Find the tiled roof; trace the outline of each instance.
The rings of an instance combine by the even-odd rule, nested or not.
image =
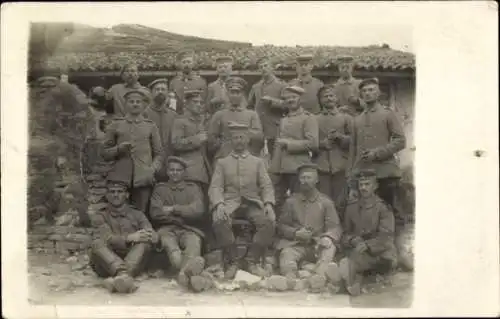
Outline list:
[[[413,54],[382,47],[299,47],[261,46],[252,46],[254,47],[233,49],[226,51],[198,51],[195,56],[196,64],[199,69],[214,69],[214,57],[221,54],[226,54],[232,56],[235,62],[233,68],[239,70],[249,70],[257,68],[256,63],[257,59],[264,55],[269,55],[278,65],[278,69],[293,69],[296,55],[305,52],[310,52],[314,54],[313,60],[315,67],[319,69],[337,67],[336,58],[340,55],[352,55],[355,59],[355,68],[362,70],[396,71],[415,70],[415,58]],[[158,70],[172,70],[176,68],[175,62],[176,52],[156,51],[152,52],[128,51],[116,53],[93,52],[71,53],[56,53],[43,62],[43,67],[50,69],[64,67],[72,71],[110,71],[119,70],[123,63],[132,60],[139,64],[140,69],[145,71]]]

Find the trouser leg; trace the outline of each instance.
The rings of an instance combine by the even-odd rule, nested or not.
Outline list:
[[[236,249],[235,240],[232,227],[232,216],[226,220],[213,221],[213,229],[215,237],[217,247],[220,247],[223,251],[224,259],[227,264],[232,264],[236,262],[237,253]]]
[[[130,249],[124,260],[127,267],[127,271],[129,275],[133,277],[137,276],[140,272],[144,270],[144,268],[147,263],[151,249],[151,245],[148,243],[137,243]]]
[[[100,277],[111,277],[116,275],[119,271],[123,271],[127,269],[124,260],[115,252],[109,247],[105,244],[99,241],[93,243],[91,248],[89,252],[89,258],[91,267],[96,273]]]
[[[332,199],[336,204],[339,200],[346,188],[346,182],[345,171],[340,171],[331,175],[332,195]]]
[[[275,192],[276,207],[277,219],[281,208],[284,203],[288,189],[292,193],[298,190],[298,180],[295,174],[288,174],[273,174],[271,177],[273,184]]]
[[[281,250],[279,254],[279,263],[280,273],[285,276],[291,274],[296,274],[298,270],[298,263],[303,259],[306,254],[306,249],[303,247],[292,246],[294,247],[288,247]]]
[[[167,228],[160,228],[158,231],[162,245],[169,259],[171,266],[176,270],[180,270],[182,266],[182,255],[181,250],[179,246],[177,236],[174,231]]]
[[[183,249],[183,255],[184,259],[183,263],[186,263],[188,260],[201,255],[201,251],[202,241],[199,235],[198,235],[193,232],[186,230],[184,230],[180,236],[179,240],[181,248]]]
[[[142,187],[137,187],[132,189],[130,193],[130,200],[133,205],[147,216],[149,216],[148,214],[149,206],[149,202],[151,195],[152,191],[152,187],[150,186],[144,186]]]
[[[274,154],[274,150],[275,144],[276,139],[274,138],[268,138],[267,140],[267,144],[268,152],[270,156],[271,159]]]
[[[249,261],[257,264],[261,263],[262,259],[266,253],[267,247],[269,247],[273,239],[275,231],[274,223],[270,219],[261,208],[254,206],[249,206],[246,213],[248,220],[254,225],[256,230],[253,239],[248,255]]]
[[[330,173],[324,172],[320,172],[318,178],[318,190],[329,197],[333,200],[335,199],[332,197],[333,193],[332,182],[332,176]]]
[[[320,248],[318,252],[318,258],[316,262],[316,273],[324,276],[328,266],[328,264],[332,262],[334,258],[336,251],[336,247],[337,246],[333,245],[331,247],[327,248]]]
[[[398,191],[399,183],[400,179],[395,177],[391,177],[389,178],[384,178],[378,179],[378,186],[377,193],[380,198],[392,209],[395,219],[396,229],[396,233],[398,233],[404,225],[404,219],[402,215],[401,209],[397,203],[396,196]]]

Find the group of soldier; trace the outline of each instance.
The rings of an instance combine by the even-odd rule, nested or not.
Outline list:
[[[240,267],[263,279],[277,272],[291,286],[301,278],[306,278],[312,284],[328,284],[356,295],[360,293],[363,274],[369,270],[388,271],[396,267],[397,255],[394,240],[399,213],[393,199],[401,175],[395,155],[406,146],[402,125],[392,110],[379,102],[379,84],[377,78],[357,79],[352,77],[353,57],[339,58],[340,79],[331,85],[311,76],[312,55],[297,56],[297,78],[287,83],[275,76],[272,60],[264,56],[258,63],[262,76],[246,96],[247,84],[244,79],[232,75],[232,58],[220,57],[216,60],[218,79],[208,85],[204,79],[193,72],[193,52],[185,51],[177,56],[182,73],[171,80],[157,79],[144,88],[139,82],[137,65],[129,64],[122,68],[123,83],[112,86],[105,95],[115,119],[105,128],[104,158],[114,163],[108,175],[107,209],[93,216],[93,225],[100,230],[90,252],[91,265],[111,292],[132,293],[138,287],[134,279],[143,269],[152,251],[157,250],[166,254],[180,284],[197,292],[210,288],[214,277],[207,273],[203,252],[216,249],[223,251],[220,265],[225,279],[233,280]],[[253,237],[243,261],[237,251],[233,224],[236,219],[247,221],[253,228]],[[176,111],[169,107],[169,92],[174,92],[177,99]],[[274,257],[275,263],[269,267],[269,256]],[[269,152],[269,162],[260,155]]]

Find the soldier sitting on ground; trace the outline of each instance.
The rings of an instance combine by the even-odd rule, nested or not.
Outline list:
[[[394,232],[395,224],[393,214],[385,202],[376,195],[377,183],[376,171],[371,169],[364,169],[357,172],[353,177],[356,182],[358,198],[351,200],[347,205],[344,217],[344,234],[342,242],[347,257],[343,258],[340,263],[340,270],[348,293],[352,295],[359,295],[361,291],[361,286],[364,272],[373,271],[382,273],[391,270],[397,264],[396,249],[394,243]]]
[[[117,178],[109,177],[106,198],[109,203],[107,209],[97,212],[92,219],[92,224],[97,230],[97,237],[94,241],[89,253],[91,266],[98,276],[106,278],[103,285],[111,292],[126,293],[134,292],[138,287],[134,282],[133,277],[138,275],[143,269],[146,264],[152,245],[158,244],[158,235],[154,232],[150,223],[144,214],[126,203],[129,195],[128,190],[128,181]]]
[[[303,164],[298,169],[299,191],[286,200],[280,217],[278,221],[277,231],[281,238],[277,245],[277,250],[279,254],[279,264],[281,274],[291,280],[296,280],[298,276],[308,277],[309,286],[314,289],[320,289],[328,283],[336,288],[340,285],[340,273],[337,265],[333,260],[340,244],[342,229],[333,201],[326,195],[319,192],[316,187],[318,180],[318,167],[314,164]],[[313,267],[308,267],[306,263],[314,263]],[[299,274],[300,265],[305,266]]]
[[[168,257],[172,267],[178,272],[178,280],[181,285],[187,288],[192,288],[190,282],[191,277],[200,275],[204,267],[204,259],[200,257],[204,235],[202,229],[205,211],[202,191],[198,185],[193,182],[189,182],[184,179],[187,164],[182,158],[170,156],[166,162],[167,166],[168,182],[156,184],[151,200],[150,213],[153,223],[158,227],[158,231],[162,245]]]

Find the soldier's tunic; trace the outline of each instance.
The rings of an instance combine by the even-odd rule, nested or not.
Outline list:
[[[276,196],[277,208],[283,204],[285,195],[288,189],[294,191],[296,187],[296,174],[297,168],[303,164],[311,162],[311,153],[317,151],[319,143],[318,140],[318,126],[316,118],[307,111],[300,109],[297,111],[289,114],[281,120],[278,132],[278,138],[289,139],[289,145],[285,150],[276,145],[273,154],[269,171],[272,175]]]
[[[151,198],[150,211],[151,219],[160,236],[163,247],[167,250],[167,255],[177,251],[182,251],[186,259],[201,255],[202,239],[204,238],[203,225],[205,214],[205,208],[203,204],[203,195],[199,186],[194,183],[183,181],[177,184],[170,182],[164,183],[160,183],[156,185]],[[174,213],[166,215],[163,209],[164,206],[174,206]]]
[[[166,103],[160,106],[152,104],[146,109],[145,116],[154,122],[158,128],[162,145],[163,151],[161,167],[160,171],[156,175],[158,181],[165,181],[168,179],[166,171],[166,167],[164,161],[168,156],[172,155],[172,146],[171,133],[173,124],[177,114],[174,110],[170,109]]]
[[[107,99],[112,99],[113,103],[113,113],[117,118],[124,117],[127,113],[126,107],[126,103],[124,97],[125,93],[126,93],[130,90],[143,89],[147,90],[147,88],[142,85],[138,82],[130,86],[126,83],[122,83],[116,84],[110,87],[106,94]]]
[[[274,233],[274,225],[269,218],[264,212],[264,205],[267,203],[274,205],[275,201],[273,187],[264,163],[262,159],[252,155],[248,151],[242,154],[237,154],[233,152],[228,156],[217,161],[209,190],[209,195],[211,211],[213,211],[219,204],[223,203],[227,214],[231,216],[230,220],[214,222],[213,228],[217,242],[220,247],[227,247],[235,244],[235,240],[232,228],[232,218],[243,218],[247,219],[255,226],[256,230],[253,240],[253,245],[256,251],[264,247],[268,247],[271,243]]]
[[[400,221],[400,213],[398,208],[394,206],[395,200],[395,195],[401,173],[395,154],[405,148],[406,144],[406,140],[401,122],[390,108],[377,103],[370,109],[366,109],[358,116],[354,120],[354,132],[350,149],[350,162],[349,166],[353,169],[374,169],[377,173],[377,178],[379,183],[379,187],[377,191],[378,195],[391,206],[398,222]],[[361,159],[361,154],[366,150],[371,150],[376,152],[376,159],[371,162],[367,162]]]
[[[318,114],[321,109],[317,94],[319,90],[324,84],[321,80],[311,76],[301,79],[297,78],[290,81],[289,85],[302,87],[306,91],[301,97],[300,102],[303,108],[307,111],[313,114]]]
[[[246,108],[246,103],[243,101],[238,107],[233,106],[217,111],[210,120],[208,132],[208,140],[210,149],[216,152],[214,158],[214,163],[220,158],[228,156],[232,149],[231,142],[231,133],[228,126],[230,122],[233,122],[245,125],[249,127],[250,141],[249,147],[252,155],[259,156],[263,145],[263,136],[262,127],[258,116],[256,112]]]
[[[363,108],[359,105],[363,102],[360,99],[359,85],[361,82],[361,80],[351,77],[349,79],[345,79],[339,78],[334,84],[334,91],[336,96],[343,111],[348,114],[354,117],[354,116],[359,115]]]
[[[207,123],[204,115],[198,118],[189,114],[185,114],[181,117],[174,120],[172,131],[172,147],[176,155],[185,160],[188,164],[185,175],[186,180],[198,182],[208,186],[211,175],[211,167],[207,155],[207,145],[198,139],[197,135],[203,132],[206,132]]]
[[[147,213],[149,199],[154,181],[154,175],[161,167],[163,150],[161,141],[157,126],[152,121],[141,116],[134,118],[127,115],[126,117],[115,119],[108,127],[104,144],[103,156],[106,160],[115,161],[112,170],[108,173],[108,177],[114,174],[131,182],[130,198],[132,203],[141,211]],[[118,145],[123,142],[129,142],[133,145],[130,154],[120,154],[118,150]]]
[[[325,195],[317,191],[312,197],[308,198],[300,193],[296,193],[287,199],[283,207],[283,211],[278,221],[277,231],[280,237],[277,248],[280,252],[280,270],[283,275],[298,269],[298,263],[305,260],[321,263],[332,261],[335,253],[335,248],[322,249],[318,253],[318,259],[315,258],[315,249],[314,244],[304,244],[297,240],[294,233],[303,227],[313,232],[313,240],[318,240],[322,237],[327,237],[331,239],[335,246],[339,247],[342,234],[342,227],[333,202]]]
[[[319,131],[319,151],[313,161],[318,165],[319,173],[319,180],[318,189],[325,194],[329,196],[332,200],[336,201],[345,188],[346,172],[346,168],[348,163],[349,147],[353,126],[352,118],[348,115],[340,113],[337,109],[329,110],[324,109],[317,117]],[[332,129],[339,133],[339,138],[334,141],[328,140],[328,134]]]
[[[351,274],[361,273],[370,270],[376,270],[385,271],[394,266],[397,261],[397,255],[394,240],[395,223],[393,214],[382,200],[375,195],[369,198],[353,200],[348,203],[346,208],[343,225],[344,233],[342,240],[342,244],[346,252]],[[353,249],[362,242],[366,243],[368,250],[363,253],[358,253]]]
[[[152,245],[148,243],[131,243],[126,240],[127,236],[142,229],[153,229],[150,223],[142,212],[127,205],[120,208],[115,208],[108,204],[107,209],[97,212],[92,219],[92,225],[97,231],[90,250],[90,265],[99,276],[104,277],[114,276],[120,271],[126,271],[129,275],[134,276],[138,275],[144,268]]]
[[[175,92],[177,99],[176,110],[178,114],[184,114],[184,92],[188,90],[202,90],[202,98],[205,99],[207,92],[207,81],[200,76],[193,73],[188,75],[182,74],[177,75],[170,83],[169,87],[171,91]]]
[[[225,82],[220,78],[215,81],[210,83],[208,86],[206,99],[207,113],[211,115],[215,114],[217,111],[226,107],[229,107],[230,103],[229,96],[228,98],[228,93]],[[221,102],[215,103],[210,102],[215,98]]]
[[[281,99],[283,90],[286,86],[286,83],[282,81],[275,76],[272,76],[267,82],[262,79],[260,81],[253,85],[250,91],[248,101],[248,108],[255,110],[259,116],[263,129],[264,137],[266,138],[269,152],[272,154],[272,150],[274,149],[274,144],[277,134],[280,121],[285,111],[286,107]],[[267,96],[273,98],[273,101],[266,101],[262,99],[263,96]]]

